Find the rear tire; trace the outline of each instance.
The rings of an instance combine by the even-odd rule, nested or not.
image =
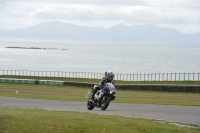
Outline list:
[[[110,103],[111,98],[109,97],[105,97],[105,99],[104,103],[101,103],[104,105],[101,106],[101,110],[106,110]]]
[[[90,98],[87,103],[87,109],[90,110],[94,109],[95,106],[91,100],[90,102]]]

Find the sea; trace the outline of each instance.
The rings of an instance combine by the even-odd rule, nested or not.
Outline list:
[[[129,73],[196,73],[200,72],[200,44],[175,44],[153,43],[142,43],[120,42],[82,41],[74,41],[52,40],[37,40],[25,39],[27,40],[19,39],[10,39],[0,38],[0,70],[21,70],[44,71],[53,71],[76,72],[90,72],[103,73],[106,71],[112,71],[115,73],[120,73],[124,74]]]

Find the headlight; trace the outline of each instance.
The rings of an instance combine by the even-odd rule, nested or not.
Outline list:
[[[112,94],[112,91],[110,91],[110,94]]]

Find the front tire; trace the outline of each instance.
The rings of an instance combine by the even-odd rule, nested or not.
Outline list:
[[[103,104],[102,102],[101,110],[106,110],[110,103],[111,98],[109,97],[105,97]]]
[[[87,109],[90,110],[94,109],[95,106],[91,100],[89,99],[87,103]]]

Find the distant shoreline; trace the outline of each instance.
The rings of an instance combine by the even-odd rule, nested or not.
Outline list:
[[[20,49],[37,49],[50,50],[67,50],[69,49],[65,49],[51,48],[47,48],[33,47],[4,47],[7,48]]]

